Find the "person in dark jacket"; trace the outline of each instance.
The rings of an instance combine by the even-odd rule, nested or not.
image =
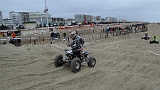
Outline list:
[[[72,43],[67,46],[70,46],[74,51],[75,49],[75,54],[76,54],[78,58],[82,59],[81,53],[83,52],[84,41],[83,41],[82,37],[78,36],[75,31],[74,31],[70,33],[70,38],[74,41]]]

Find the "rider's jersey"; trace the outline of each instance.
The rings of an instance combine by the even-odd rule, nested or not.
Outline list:
[[[156,36],[152,36],[152,39],[157,41],[158,39],[158,37]]]
[[[148,33],[145,33],[145,37],[148,37]]]
[[[80,36],[76,36],[75,39],[76,40],[72,40],[74,41],[70,44],[72,48],[74,46],[75,44],[78,49],[79,49],[83,47],[84,43],[84,42]]]

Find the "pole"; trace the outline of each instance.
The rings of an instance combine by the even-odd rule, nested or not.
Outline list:
[[[47,27],[49,33],[49,29],[48,18],[48,13],[46,13],[47,17]]]
[[[44,13],[46,13],[47,17],[46,15],[47,21],[47,25],[48,31],[49,33],[49,29],[48,20],[48,15],[50,15],[46,12],[48,12],[47,3],[46,5],[46,0],[45,1],[45,6]]]
[[[42,16],[42,12],[41,14],[41,19],[42,29],[42,33],[43,31],[43,23]]]

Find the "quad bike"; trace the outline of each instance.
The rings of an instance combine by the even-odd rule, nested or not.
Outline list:
[[[13,38],[15,39],[11,39],[10,38],[9,43],[14,45],[18,47],[19,46],[21,46],[21,38]]]
[[[64,52],[65,50],[65,55],[64,56],[60,54],[55,57],[54,59],[54,63],[55,67],[58,67],[62,66],[66,63],[68,63],[70,65],[71,69],[71,71],[75,73],[80,71],[81,67],[81,64],[84,63],[88,63],[86,64],[90,67],[94,67],[96,63],[96,59],[93,57],[88,57],[88,55],[92,53],[88,52],[81,52],[81,54],[80,52],[81,56],[79,59],[75,53],[75,51],[76,53],[78,49],[72,48],[71,50],[65,49]]]
[[[150,44],[155,43],[159,44],[159,41],[157,40],[150,40]]]
[[[145,37],[145,36],[140,39],[150,40],[149,39],[151,38],[149,37]]]

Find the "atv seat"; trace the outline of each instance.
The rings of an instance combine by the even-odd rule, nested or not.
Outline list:
[[[68,49],[64,49],[64,51],[70,51]]]
[[[84,54],[92,54],[90,52],[84,51],[86,52],[81,52]]]

